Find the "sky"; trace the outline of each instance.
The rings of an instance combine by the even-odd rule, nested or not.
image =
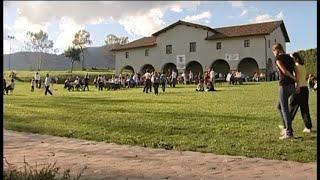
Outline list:
[[[145,36],[149,36],[153,33],[171,24],[181,20],[204,25],[214,28],[236,25],[271,21],[276,20],[283,20],[291,42],[287,44],[287,52],[308,49],[317,47],[317,5],[316,1],[4,1],[3,18],[4,25],[3,42],[4,55],[10,53],[10,44],[11,46],[11,52],[25,51],[25,43],[27,39],[26,35],[27,31],[35,32],[39,32],[40,29],[48,33],[49,37],[54,43],[54,49],[61,53],[72,44],[72,40],[75,33],[81,29],[88,31],[94,47],[105,45],[105,40],[108,34],[113,34],[117,36],[127,36],[130,42]],[[16,37],[13,40],[9,39],[8,35]]]

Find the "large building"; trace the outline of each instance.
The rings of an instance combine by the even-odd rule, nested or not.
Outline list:
[[[125,69],[134,72],[139,72],[144,73],[146,69],[162,72],[167,72],[168,69],[177,69],[180,73],[184,70],[187,74],[190,70],[194,73],[201,73],[209,68],[213,67],[216,72],[225,75],[231,70],[238,70],[246,75],[251,76],[255,72],[262,72],[267,74],[275,69],[274,56],[272,52],[272,45],[276,43],[281,43],[286,50],[286,43],[290,41],[283,21],[276,21],[261,23],[234,26],[217,28],[213,28],[206,26],[182,21],[178,21],[154,33],[149,37],[145,37],[123,45],[114,48],[116,62],[115,64],[116,74],[120,74]]]

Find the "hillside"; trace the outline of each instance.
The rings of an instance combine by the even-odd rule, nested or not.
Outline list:
[[[91,68],[93,67],[98,68],[102,68],[115,69],[115,59],[111,52],[109,47],[104,46],[102,47],[90,47],[85,50],[85,68]],[[36,70],[37,65],[38,61],[39,53],[33,52],[18,52],[11,55],[11,69],[18,70]],[[70,60],[62,55],[59,55],[43,53],[44,55],[42,66],[41,70],[66,70],[70,69]],[[9,54],[4,54],[3,57],[3,64],[4,70],[9,70]],[[74,62],[74,69],[81,69],[81,62]]]

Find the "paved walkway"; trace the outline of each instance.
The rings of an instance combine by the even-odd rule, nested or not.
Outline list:
[[[97,142],[43,135],[17,132],[4,130],[4,156],[9,162],[14,164],[19,167],[23,165],[23,157],[30,164],[41,164],[57,162],[57,167],[66,168],[70,168],[71,172],[78,173],[84,166],[88,167],[84,172],[81,179],[181,179],[212,179],[216,180],[223,179],[284,179],[288,180],[293,179],[299,180],[310,179],[316,179],[316,163],[302,163],[286,161],[271,160],[267,160],[259,158],[248,158],[236,156],[228,156],[186,151],[181,152],[161,149],[154,149],[124,145],[110,144],[102,142]]]

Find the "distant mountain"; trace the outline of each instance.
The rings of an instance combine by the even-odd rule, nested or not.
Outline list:
[[[85,64],[85,68],[91,69],[92,67],[97,68],[102,68],[115,69],[115,59],[111,51],[111,47],[103,46],[101,47],[91,47],[87,48],[84,52]],[[37,68],[39,53],[33,52],[18,52],[11,55],[11,69],[18,70],[36,70]],[[66,70],[70,69],[71,63],[69,59],[61,55],[42,53],[44,57],[42,63],[41,70]],[[3,64],[4,70],[9,70],[9,54],[5,54],[3,57]],[[74,70],[81,69],[81,62],[74,62]]]

